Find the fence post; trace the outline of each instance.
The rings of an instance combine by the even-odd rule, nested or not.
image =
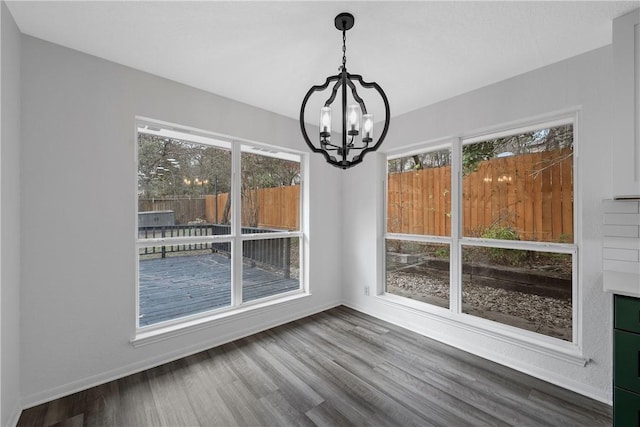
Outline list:
[[[163,258],[163,260],[166,256],[166,248],[163,243],[163,245],[161,251],[161,258]],[[165,226],[162,226],[161,231],[161,237],[164,238],[166,234],[165,233]]]

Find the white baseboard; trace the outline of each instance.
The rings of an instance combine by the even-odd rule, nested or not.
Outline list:
[[[256,322],[254,326],[241,330],[237,330],[225,335],[218,336],[213,340],[198,343],[188,347],[182,347],[171,352],[162,354],[152,358],[143,360],[108,371],[35,393],[22,396],[22,407],[26,409],[44,403],[115,380],[186,357],[193,354],[264,331],[332,308],[341,305],[341,300],[308,309],[296,311],[284,311],[281,316],[267,323]]]
[[[580,382],[575,381],[566,377],[557,375],[538,366],[523,363],[522,360],[512,358],[500,353],[490,351],[486,349],[469,346],[467,342],[456,340],[454,336],[449,335],[446,337],[439,335],[431,334],[425,330],[420,330],[412,326],[410,322],[403,322],[398,318],[387,316],[371,310],[365,306],[351,302],[343,301],[343,305],[353,309],[396,325],[451,346],[510,368],[582,395],[606,404],[612,405],[612,397],[602,390]]]

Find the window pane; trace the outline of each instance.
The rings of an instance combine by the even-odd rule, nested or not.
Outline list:
[[[139,326],[142,327],[231,305],[231,282],[230,243],[217,243],[213,244],[184,245],[168,247],[139,248]]]
[[[573,126],[569,124],[463,145],[463,191],[462,212],[463,236],[510,240],[573,243]]]
[[[300,282],[299,249],[300,237],[286,238],[251,240],[243,241],[243,279],[242,288],[243,302],[250,301],[294,290],[300,289]]]
[[[440,244],[388,239],[386,243],[386,292],[443,307],[449,308],[449,244]]]
[[[462,252],[463,268],[463,283],[462,296],[463,312],[469,314],[568,341],[572,341],[572,254],[481,247],[463,246]]]
[[[138,235],[140,239],[168,236],[177,236],[230,234],[230,202],[229,193],[231,178],[231,152],[227,149],[201,143],[145,133],[140,131],[138,137]]]
[[[451,154],[450,149],[437,151],[433,151],[391,160],[387,162],[388,176],[387,213],[387,232],[396,233],[441,236],[451,236]]]
[[[262,232],[263,229],[274,230],[299,230],[300,184],[300,162],[299,157],[286,154],[287,158],[298,159],[292,160],[258,154],[248,147],[252,152],[243,151],[241,157],[242,178],[241,183],[242,205],[242,232],[248,234]]]

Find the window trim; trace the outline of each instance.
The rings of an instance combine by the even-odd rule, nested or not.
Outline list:
[[[588,359],[583,356],[582,335],[582,296],[580,280],[582,273],[581,251],[582,239],[580,184],[581,171],[579,160],[579,107],[572,108],[447,137],[401,147],[382,153],[380,163],[382,176],[381,230],[380,261],[376,297],[382,302],[447,325],[463,329],[581,366],[587,365]],[[466,237],[462,236],[462,149],[464,145],[485,140],[548,127],[558,126],[564,124],[573,124],[573,218],[574,240],[572,244],[526,241],[509,241]],[[462,248],[466,246],[498,247],[508,249],[521,249],[572,254],[572,341],[567,341],[464,313],[461,308],[461,271],[459,267]],[[388,160],[395,159],[429,151],[436,151],[443,148],[451,148],[451,236],[416,235],[387,232]],[[450,304],[448,309],[386,292],[386,240],[401,240],[434,243],[448,243],[450,247]]]
[[[231,151],[231,233],[226,235],[206,236],[172,237],[144,239],[138,239],[138,177],[136,173],[134,180],[135,195],[134,199],[135,221],[134,245],[135,249],[135,329],[131,344],[136,347],[159,341],[201,329],[225,321],[232,317],[249,315],[253,311],[290,302],[310,295],[308,283],[306,245],[307,225],[305,218],[306,194],[308,159],[307,153],[291,149],[230,136],[140,116],[134,116],[134,163],[137,171],[138,165],[138,129],[142,126],[151,126],[150,134],[160,134],[157,129],[169,131],[175,138],[195,143],[210,145]],[[139,248],[158,246],[158,243],[169,245],[208,243],[227,242],[231,244],[231,259],[240,260],[231,262],[231,305],[185,316],[141,327],[138,322],[140,313],[139,288]],[[271,233],[242,233],[241,212],[241,156],[244,152],[289,160],[300,161],[300,172],[299,229],[295,231],[279,231]],[[299,288],[289,291],[246,302],[242,302],[242,259],[243,241],[274,239],[299,238]],[[220,144],[211,144],[210,141],[215,141]]]

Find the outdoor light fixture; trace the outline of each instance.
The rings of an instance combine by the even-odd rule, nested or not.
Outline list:
[[[352,28],[354,24],[354,16],[349,13],[341,13],[335,17],[335,27],[343,33],[343,44],[342,48],[343,54],[340,74],[328,77],[323,85],[313,86],[307,93],[302,103],[300,114],[300,124],[303,136],[307,144],[313,152],[322,153],[329,164],[345,169],[360,163],[367,152],[374,151],[381,145],[387,133],[390,121],[390,112],[389,105],[386,95],[380,86],[375,82],[369,83],[364,81],[361,75],[349,74],[346,68],[346,31]],[[311,95],[317,91],[323,91],[328,88],[331,82],[335,82],[328,97],[320,111],[319,132],[317,144],[312,143],[306,131],[305,120],[305,109]],[[364,89],[374,89],[379,95],[384,103],[385,115],[384,127],[378,139],[374,144],[374,119],[373,114],[369,114],[364,101],[358,93],[356,87],[356,82]],[[342,143],[332,144],[332,110],[331,106],[338,94],[339,88],[341,92],[341,106],[340,115],[342,127]]]

